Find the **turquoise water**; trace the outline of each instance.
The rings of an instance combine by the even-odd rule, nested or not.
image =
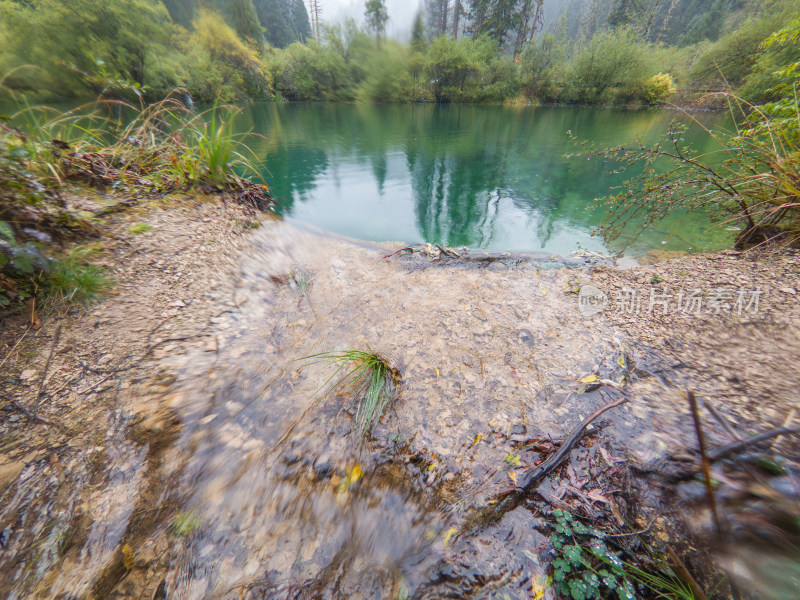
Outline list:
[[[641,140],[655,141],[672,119],[691,120],[680,112],[661,110],[631,111],[589,108],[543,107],[517,109],[497,106],[433,105],[254,104],[245,108],[237,127],[257,133],[249,142],[265,166],[263,176],[279,199],[279,213],[346,236],[373,241],[426,242],[491,250],[511,250],[565,254],[580,248],[597,251],[619,251],[627,243],[626,255],[640,255],[652,249],[692,251],[715,249],[728,243],[731,233],[702,215],[674,214],[634,242],[627,238],[608,247],[592,231],[602,222],[603,209],[592,208],[594,198],[605,194],[622,180],[609,174],[612,164],[595,158],[569,158],[564,155],[580,151],[567,132],[603,147]],[[686,134],[687,141],[700,148],[713,144],[699,126],[693,126]],[[692,115],[711,128],[721,123],[721,117],[711,114]]]

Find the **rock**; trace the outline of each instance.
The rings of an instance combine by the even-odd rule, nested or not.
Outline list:
[[[36,375],[36,371],[32,369],[28,369],[28,370],[23,371],[20,376],[20,379],[24,381],[29,381],[34,379]]]
[[[12,461],[0,462],[0,491],[11,485],[15,481],[25,465],[23,462],[14,460],[10,460]]]
[[[796,295],[797,293],[796,289],[789,287],[783,287],[778,290],[784,293],[792,295]]]
[[[326,454],[323,454],[314,461],[313,468],[314,472],[318,477],[322,478],[326,478],[330,476],[332,470],[332,466],[330,456]]]

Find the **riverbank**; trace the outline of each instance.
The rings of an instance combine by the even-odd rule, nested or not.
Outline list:
[[[794,405],[799,382],[790,358],[798,355],[800,272],[797,252],[692,255],[637,268],[540,269],[536,264],[497,260],[488,263],[414,253],[391,254],[401,245],[352,242],[196,196],[153,202],[113,216],[105,226],[101,260],[118,282],[112,293],[86,310],[46,316],[36,332],[23,323],[3,323],[3,393],[42,422],[7,404],[3,407],[0,479],[3,593],[10,597],[75,595],[81,597],[286,597],[311,590],[334,596],[484,594],[490,591],[528,598],[537,584],[552,598],[555,587],[546,584],[552,553],[553,509],[561,507],[610,532],[648,531],[648,543],[673,545],[702,586],[711,586],[719,574],[707,569],[702,541],[710,529],[701,489],[648,480],[676,455],[693,456],[692,422],[683,393],[692,390],[723,417],[702,416],[709,446],[781,425]],[[363,448],[353,441],[352,397],[319,393],[332,371],[297,360],[318,352],[369,347],[389,359],[402,375],[402,395]],[[477,530],[469,529],[470,516],[508,492],[585,417],[620,392],[629,402],[603,415],[565,466],[552,473],[524,504]],[[740,488],[732,484],[741,463],[720,466],[718,495],[726,518],[734,522]],[[795,473],[796,447],[779,441],[771,453],[785,455],[783,468]],[[597,313],[585,309],[591,284],[607,302]],[[642,553],[640,545],[625,542],[626,558]]]

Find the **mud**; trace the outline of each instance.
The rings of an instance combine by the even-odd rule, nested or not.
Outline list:
[[[773,286],[779,271],[781,289],[800,289],[795,255],[782,254],[772,271],[743,256],[691,257],[630,270],[606,267],[548,268],[553,261],[510,258],[478,261],[421,252],[390,255],[406,245],[357,243],[270,218],[254,227],[250,216],[229,214],[207,204],[190,203],[180,210],[150,213],[157,226],[142,237],[125,238],[127,278],[116,297],[70,321],[49,378],[42,416],[64,419],[71,436],[25,420],[5,409],[2,454],[7,459],[0,522],[4,537],[2,591],[11,597],[195,598],[378,597],[530,597],[534,582],[544,582],[550,559],[548,506],[578,506],[592,518],[646,525],[657,520],[656,510],[638,504],[629,466],[655,461],[692,444],[682,392],[691,386],[750,430],[780,424],[793,404],[792,375],[784,370],[779,357],[796,355],[798,311],[789,291],[768,296],[756,326],[752,314],[669,319],[608,311],[585,317],[578,309],[578,290],[590,282],[610,293],[619,284],[649,291],[656,274],[668,282],[681,271],[690,284],[718,283],[733,273],[745,284]],[[355,400],[345,392],[324,394],[333,367],[306,364],[302,358],[324,351],[368,348],[386,357],[402,373],[402,393],[366,444],[359,444],[353,421]],[[463,526],[474,510],[509,492],[527,468],[544,458],[584,417],[603,404],[608,387],[626,390],[632,399],[597,422],[568,465],[546,480],[531,501],[469,536]],[[15,394],[28,404],[38,381],[22,379],[18,369],[41,370],[48,348],[34,358],[16,361]],[[751,328],[781,340],[757,370],[744,368],[760,350],[758,336],[735,336]],[[728,439],[719,424],[707,423],[711,443]],[[752,396],[769,398],[768,411],[753,410]],[[685,335],[687,351],[676,357],[673,348]],[[186,248],[177,253],[173,240],[180,231]],[[747,384],[730,390],[731,375]],[[656,523],[665,539],[675,535]]]

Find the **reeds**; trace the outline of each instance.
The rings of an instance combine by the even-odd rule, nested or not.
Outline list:
[[[194,113],[173,95],[155,104],[137,106],[120,100],[101,100],[64,112],[48,107],[23,105],[8,121],[17,128],[6,127],[3,135],[9,143],[23,149],[29,168],[43,177],[56,179],[58,183],[72,179],[103,187],[126,187],[163,192],[206,184],[223,188],[230,184],[240,189],[244,181],[239,176],[258,177],[257,159],[245,142],[246,133],[234,133],[234,122],[241,109],[225,105]],[[265,193],[267,186],[259,186]]]
[[[357,400],[355,419],[362,441],[368,437],[388,406],[396,397],[397,387],[401,380],[400,372],[391,366],[387,360],[367,347],[367,351],[351,350],[324,352],[304,357],[300,360],[309,361],[308,365],[322,363],[337,366],[336,370],[322,387],[326,387],[333,381],[327,392],[337,388],[341,389],[348,388]]]

